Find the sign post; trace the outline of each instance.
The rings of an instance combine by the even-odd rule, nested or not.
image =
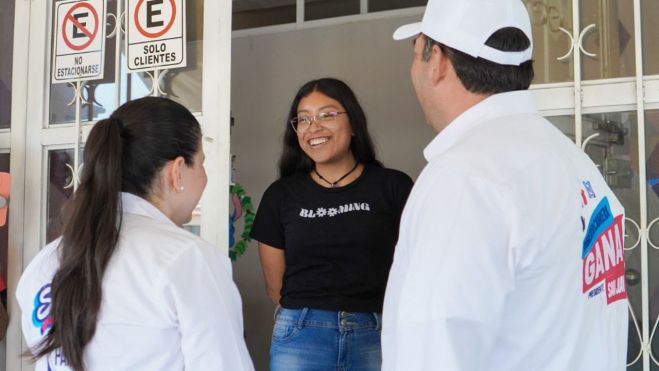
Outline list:
[[[63,1],[56,4],[55,10],[56,14],[53,33],[55,37],[55,46],[53,51],[52,76],[52,84],[69,83],[73,85],[75,92],[75,98],[70,104],[75,104],[76,110],[75,126],[77,135],[75,139],[74,150],[73,179],[78,179],[77,173],[80,168],[81,117],[81,109],[82,89],[87,81],[92,80],[102,79],[104,72],[104,56],[106,33],[106,0],[77,0],[73,1]],[[73,181],[73,186],[76,190],[79,182]]]
[[[186,67],[185,9],[185,0],[128,0],[126,40],[127,66],[129,72],[133,72],[149,70],[155,70],[154,85],[158,79],[158,70],[165,68],[171,68]]]

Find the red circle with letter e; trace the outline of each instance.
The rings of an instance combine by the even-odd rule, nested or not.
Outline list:
[[[62,23],[62,35],[65,43],[71,50],[79,51],[88,47],[94,40],[97,34],[98,28],[99,27],[98,14],[93,6],[86,2],[80,2],[70,8],[66,14]],[[73,12],[81,8],[88,9],[93,16],[94,20],[94,27],[93,31],[88,30],[74,15]],[[79,29],[84,34],[89,39],[82,44],[78,45],[75,44],[70,40],[66,31],[68,23],[69,22],[73,23],[74,27]]]
[[[134,14],[134,22],[139,32],[144,36],[148,38],[157,38],[163,35],[170,30],[173,25],[176,18],[177,12],[175,0],[169,0],[170,5],[172,9],[171,17],[169,21],[165,27],[161,30],[156,32],[150,32],[146,31],[142,25],[140,24],[139,17],[140,10],[145,0],[139,0],[136,6]]]

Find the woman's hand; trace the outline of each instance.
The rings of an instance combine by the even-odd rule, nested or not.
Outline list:
[[[285,269],[285,255],[283,249],[275,248],[263,243],[259,243],[259,251],[262,269],[266,287],[267,294],[275,304],[278,304],[281,297],[281,290],[283,281],[283,277]]]

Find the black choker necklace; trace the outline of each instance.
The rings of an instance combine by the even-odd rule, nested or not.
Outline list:
[[[360,162],[356,162],[352,169],[338,179],[334,182],[331,182],[326,179],[321,175],[319,174],[315,168],[315,166],[313,170],[316,175],[322,180],[329,184],[331,188],[335,188],[338,183],[344,179],[349,175],[358,167],[359,163]]]

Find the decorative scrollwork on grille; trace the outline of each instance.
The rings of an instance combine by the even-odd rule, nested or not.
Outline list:
[[[157,70],[152,74],[149,72],[145,72],[150,78],[152,82],[152,85],[149,91],[148,95],[163,96],[167,96],[167,94],[161,87],[164,75],[169,71],[166,69],[162,70]]]
[[[659,218],[655,218],[648,226],[647,231],[647,236],[648,244],[653,248],[657,250],[659,250],[659,246],[654,243],[651,238],[651,233],[650,233],[654,225],[658,222],[659,222]]]
[[[637,233],[636,232],[637,237],[635,242],[634,243],[631,247],[624,247],[624,250],[629,251],[634,249],[640,244],[641,238],[641,229],[638,223],[636,223],[633,219],[626,217],[625,218],[625,222],[628,222],[632,224],[636,229]],[[625,239],[629,236],[628,232],[628,228],[625,228]]]
[[[653,339],[655,335],[659,321],[659,316],[655,321],[649,340],[647,347],[648,352],[651,359],[658,367],[659,365],[659,361],[657,355],[656,357],[653,351],[652,352],[652,347]]]
[[[634,325],[635,329],[635,333],[638,337],[639,343],[643,345],[641,332],[637,317],[636,316],[630,302],[628,300],[628,309]],[[633,365],[638,362],[641,358],[644,350],[644,346],[641,346],[638,353],[633,360],[626,364],[629,366]]]
[[[597,54],[586,51],[583,45],[583,41],[586,35],[590,32],[596,29],[596,25],[594,24],[590,24],[590,25],[583,29],[579,36],[577,44],[580,50],[583,54],[592,58],[598,57],[597,56]]]
[[[112,31],[105,38],[112,38],[116,36],[119,30],[125,35],[125,17],[126,13],[122,12],[118,17],[114,14],[110,13],[106,15],[108,19],[113,19],[113,26],[109,21],[105,24],[112,27]]]
[[[77,99],[79,99],[82,105],[87,105],[92,103],[88,101],[88,98],[84,96],[82,92],[84,87],[86,86],[87,82],[86,80],[82,80],[80,81],[75,83],[71,82],[68,82],[68,86],[69,84],[74,90],[74,95],[72,99],[72,100],[66,105],[71,106],[75,105]]]
[[[574,37],[570,31],[562,27],[557,28],[566,35],[567,35],[570,40],[570,47],[568,51],[562,56],[556,59],[560,61],[563,61],[569,58],[577,47],[584,55],[594,58],[597,57],[597,54],[588,52],[583,45],[583,41],[587,34],[596,29],[596,24],[591,24],[583,29],[577,38]]]
[[[600,135],[599,131],[587,137],[583,142],[581,147],[584,152],[586,151],[587,146],[590,141]]]
[[[71,172],[71,181],[62,188],[67,189],[74,188],[75,184],[80,184],[80,176],[83,166],[82,162],[79,166],[77,170],[75,170],[73,166],[67,163],[66,166]]]
[[[567,35],[570,40],[570,47],[566,54],[560,57],[557,57],[557,60],[562,61],[568,59],[572,54],[576,45],[574,37],[573,37],[571,32],[566,29],[562,27],[559,27],[559,30]]]

